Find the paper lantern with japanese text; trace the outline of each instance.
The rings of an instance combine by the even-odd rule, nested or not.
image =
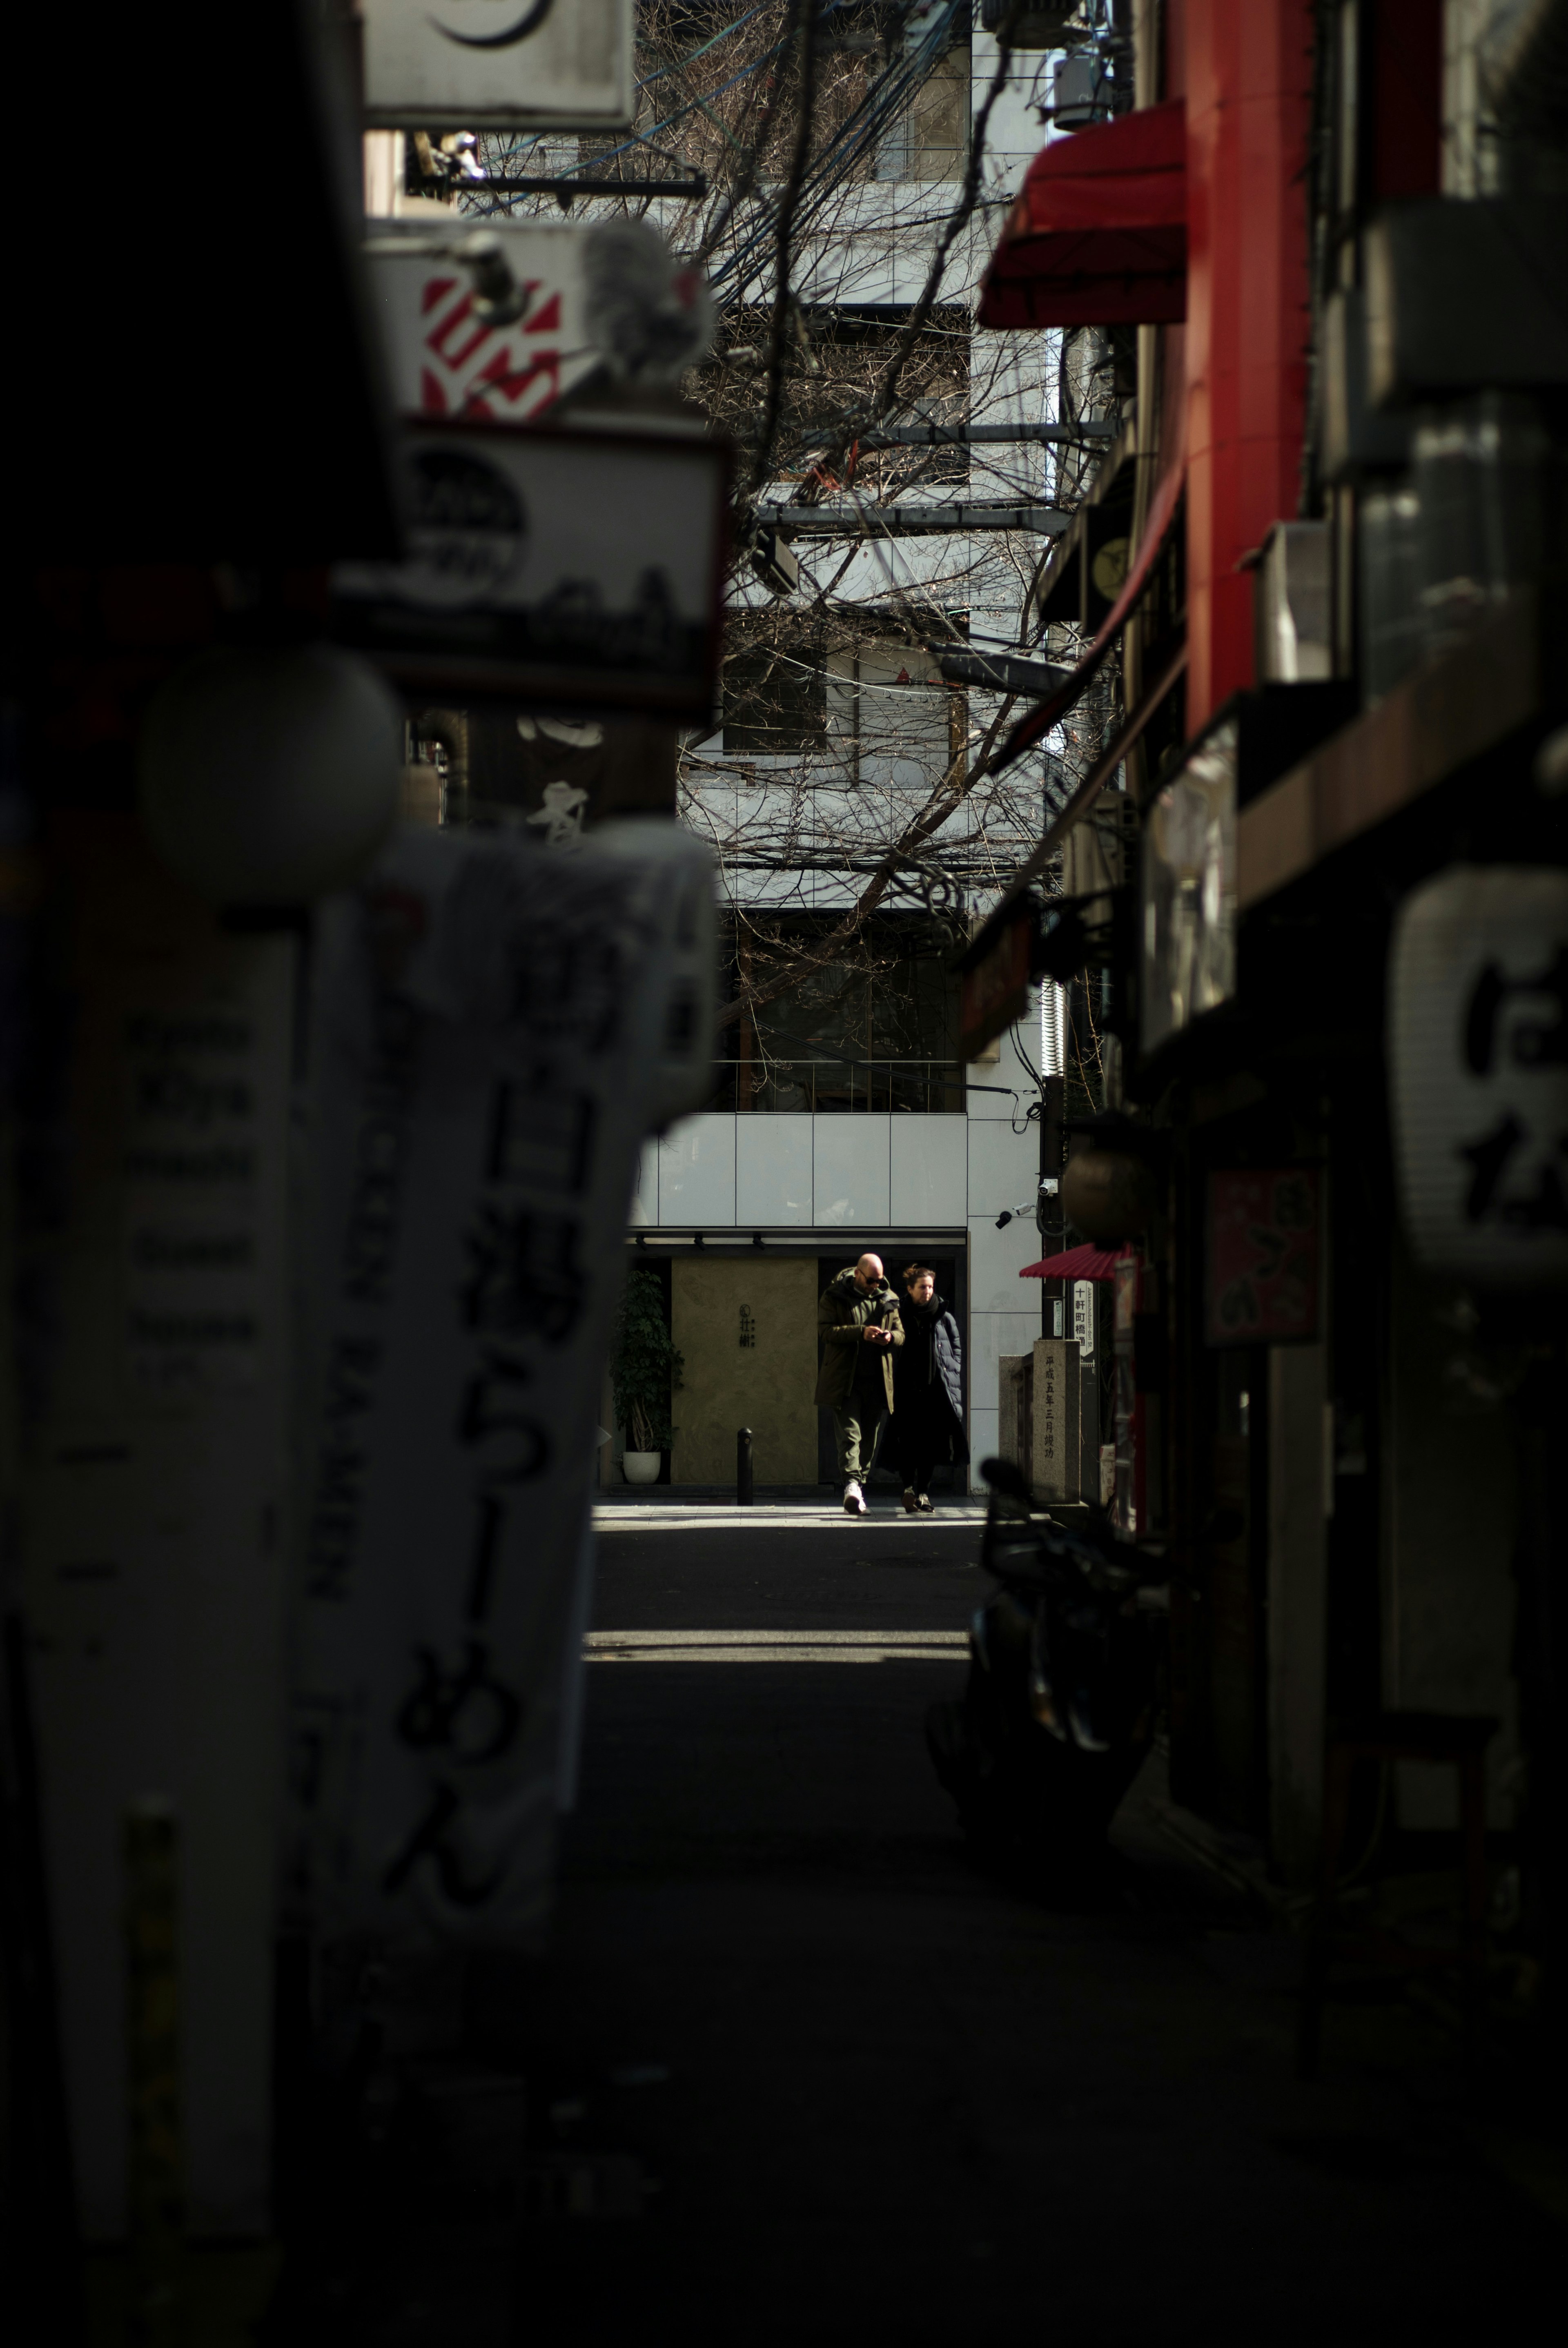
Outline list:
[[[1406,1229],[1417,1258],[1432,1272],[1464,1279],[1482,1291],[1568,1286],[1568,872],[1555,869],[1453,867],[1412,892],[1399,910],[1392,947],[1388,1021],[1388,1058],[1400,1200]]]
[[[146,832],[162,862],[211,902],[225,906],[303,906],[358,879],[395,824],[402,785],[403,732],[399,705],[377,671],[354,654],[325,643],[217,644],[193,656],[168,679],[149,705],[139,747],[139,803]]]
[[[1069,1159],[1061,1179],[1061,1197],[1064,1217],[1089,1240],[1104,1246],[1136,1237],[1145,1230],[1157,1200],[1155,1184],[1149,1166],[1128,1151],[1089,1148]]]

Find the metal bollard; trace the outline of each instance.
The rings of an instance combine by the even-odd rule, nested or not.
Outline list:
[[[737,1431],[737,1497],[738,1505],[751,1505],[754,1499],[754,1478],[752,1447],[752,1431],[747,1426]]]

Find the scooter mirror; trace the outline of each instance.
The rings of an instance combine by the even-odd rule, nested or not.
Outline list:
[[[997,1457],[989,1457],[981,1462],[980,1474],[994,1492],[1028,1507],[1032,1505],[1032,1493],[1020,1469],[1015,1462]]]

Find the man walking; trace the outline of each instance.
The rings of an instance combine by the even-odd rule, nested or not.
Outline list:
[[[822,1362],[816,1390],[815,1401],[832,1409],[837,1431],[844,1509],[855,1517],[867,1512],[860,1478],[869,1468],[877,1429],[883,1414],[893,1409],[892,1352],[905,1342],[897,1301],[884,1276],[881,1259],[870,1251],[836,1275],[819,1299],[818,1329],[823,1343]]]

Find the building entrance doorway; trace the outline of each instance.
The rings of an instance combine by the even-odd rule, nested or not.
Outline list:
[[[728,1250],[696,1251],[671,1263],[671,1336],[683,1360],[681,1385],[672,1398],[672,1419],[676,1431],[669,1475],[673,1486],[734,1487],[738,1428],[752,1428],[754,1477],[758,1487],[809,1486],[816,1479],[815,1406],[817,1282],[812,1259]]]

